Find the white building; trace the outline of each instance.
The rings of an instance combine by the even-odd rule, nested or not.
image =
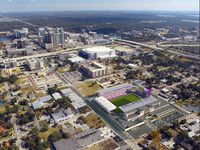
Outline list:
[[[81,67],[80,66],[81,70],[81,71],[83,74],[84,75],[88,77],[94,78],[99,77],[105,76],[109,74],[110,74],[110,68],[105,66],[101,64],[96,62],[91,62],[93,63],[80,63]]]
[[[62,99],[62,97],[57,91],[56,93],[52,94],[53,98],[56,100]]]
[[[31,58],[33,59],[28,59],[27,62],[27,64],[30,70],[39,70],[44,68],[44,63],[41,59],[35,58]]]
[[[83,99],[74,92],[71,88],[66,88],[68,89],[61,90],[61,93],[65,96],[69,98],[72,102],[71,103],[76,110],[77,110],[82,107],[86,106],[86,104]]]
[[[51,114],[51,118],[52,117],[54,122],[56,123],[61,122],[70,118],[74,116],[74,115],[71,110],[71,108],[69,108],[65,110],[61,110],[58,112],[54,112],[56,113]]]
[[[79,50],[79,55],[87,59],[95,59],[102,58],[100,59],[111,58],[116,57],[116,53],[115,50],[102,46],[97,46],[99,47],[95,47],[83,49],[80,52]]]

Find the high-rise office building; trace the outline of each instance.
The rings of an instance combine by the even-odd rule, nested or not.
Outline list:
[[[65,38],[64,37],[64,32],[63,28],[51,28],[45,27],[43,28],[39,28],[38,31],[38,37],[39,35],[38,41],[43,47],[50,50],[51,49],[56,49],[63,45],[64,43]]]
[[[64,44],[64,39],[65,41],[64,36],[64,31],[62,27],[61,28],[57,28],[57,32],[59,37],[59,43],[60,45]]]
[[[17,47],[18,49],[25,48],[26,44],[26,40],[24,39],[21,39],[17,40]]]
[[[52,48],[58,48],[59,46],[59,34],[57,33],[51,33],[51,40]]]
[[[25,38],[27,36],[28,32],[28,28],[24,28],[20,30],[16,29],[13,30],[14,34],[14,37],[20,39],[21,38]]]

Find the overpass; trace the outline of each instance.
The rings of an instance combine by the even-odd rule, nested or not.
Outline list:
[[[64,54],[68,54],[75,53],[79,50],[77,49],[87,48],[91,46],[82,46],[80,47],[72,48],[64,50],[60,50],[51,52],[48,52],[40,54],[36,54],[28,56],[24,56],[13,58],[7,58],[1,59],[0,63],[8,62],[19,61],[20,61],[33,58],[37,58],[48,57],[60,55]]]
[[[123,44],[127,44],[129,47],[131,43],[131,45],[136,45],[144,47],[149,48],[155,51],[164,52],[171,53],[176,55],[181,56],[192,59],[200,60],[200,56],[198,55],[197,55],[190,53],[187,52],[185,53],[174,50],[169,50],[157,47],[152,46],[145,44],[132,41],[119,39],[117,39],[114,41],[121,42]]]

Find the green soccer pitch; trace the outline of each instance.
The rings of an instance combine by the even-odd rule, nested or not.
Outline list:
[[[141,98],[133,94],[129,94],[127,95],[126,95],[116,98],[111,101],[116,107],[119,107],[127,104],[133,102],[140,100]]]

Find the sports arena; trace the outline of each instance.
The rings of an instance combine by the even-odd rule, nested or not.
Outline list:
[[[150,95],[146,96],[138,92],[132,91],[133,85],[129,84],[120,84],[122,85],[117,85],[117,86],[104,89],[98,91],[99,98],[96,99],[96,102],[103,108],[110,113],[112,112],[119,113],[123,114],[126,120],[132,120],[136,119],[141,116],[147,113],[154,111],[155,108],[159,106],[160,103],[159,102],[156,98]]]

